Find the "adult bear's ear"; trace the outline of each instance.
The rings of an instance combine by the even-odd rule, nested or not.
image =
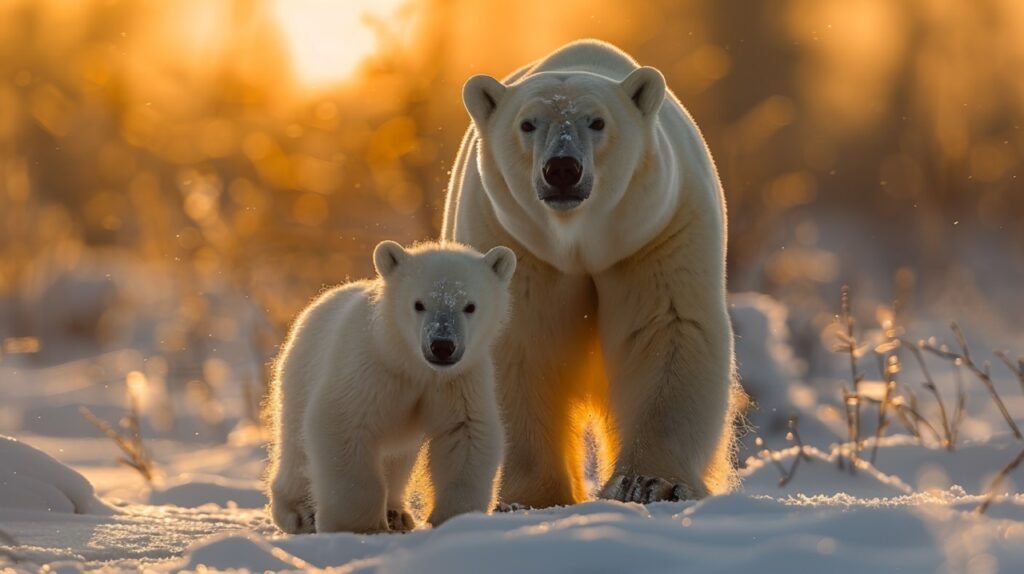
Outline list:
[[[466,108],[478,128],[484,126],[497,107],[507,88],[499,81],[489,75],[477,75],[470,78],[465,84],[463,90],[463,101]]]
[[[497,246],[488,251],[484,256],[484,263],[495,272],[498,277],[504,282],[508,282],[511,278],[516,268],[517,261],[516,256],[512,250],[503,246]]]
[[[379,275],[384,278],[389,277],[400,264],[407,259],[408,254],[402,246],[396,242],[387,240],[381,242],[375,247],[373,255],[374,263],[376,269]]]
[[[657,112],[664,101],[666,89],[666,82],[660,71],[651,67],[641,67],[629,74],[620,84],[625,93],[637,107],[643,116],[647,117]]]

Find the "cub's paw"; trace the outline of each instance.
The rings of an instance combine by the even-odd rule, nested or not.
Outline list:
[[[500,513],[504,513],[520,511],[531,510],[532,507],[524,505],[517,503],[509,503],[499,502],[493,510],[493,512]]]
[[[660,478],[641,475],[616,475],[610,479],[600,493],[599,497],[624,502],[633,502],[642,504],[663,501],[693,500],[699,498],[687,484],[670,482]]]
[[[387,512],[387,522],[390,531],[403,532],[412,531],[415,527],[415,521],[412,515],[408,512],[401,509],[389,509]]]

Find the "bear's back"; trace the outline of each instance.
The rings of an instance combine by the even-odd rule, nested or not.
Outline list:
[[[578,71],[595,73],[618,81],[622,80],[631,72],[639,67],[631,57],[611,44],[597,40],[588,39],[569,43],[546,57],[520,69],[506,79],[507,83],[514,82],[534,74],[543,72]]]
[[[341,355],[348,352],[361,353],[361,349],[355,349],[367,341],[366,333],[370,327],[372,308],[372,294],[376,285],[374,281],[358,281],[339,286],[324,292],[304,310],[294,324],[283,354],[285,364],[281,365],[283,378],[298,382],[316,381],[320,374],[332,371]],[[282,385],[296,384],[282,379]]]

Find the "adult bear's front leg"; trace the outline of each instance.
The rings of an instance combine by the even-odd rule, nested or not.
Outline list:
[[[585,399],[588,373],[596,340],[596,306],[594,288],[588,277],[566,276],[526,254],[521,254],[511,288],[513,300],[510,321],[495,348],[498,396],[506,433],[506,451],[499,492],[501,502],[531,507],[545,507],[571,504],[585,500],[587,494],[582,477],[583,465],[582,441],[572,415],[573,408]]]
[[[619,449],[612,476],[601,491],[601,497],[644,503],[662,500],[700,498],[725,487],[722,478],[730,474],[731,427],[727,419],[733,367],[732,333],[727,313],[722,273],[713,264],[702,270],[687,266],[695,262],[649,252],[623,263],[596,278],[600,307],[601,338],[610,379],[609,406]]]

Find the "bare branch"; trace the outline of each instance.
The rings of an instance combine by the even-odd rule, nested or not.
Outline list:
[[[944,440],[942,436],[927,419],[926,419],[914,408],[905,405],[897,404],[896,406],[900,411],[909,415],[916,421],[929,430],[935,438],[936,442],[942,444]]]
[[[1017,378],[1024,391],[1024,358],[1018,359],[1016,366],[1009,357],[1005,351],[996,351],[995,354]]]
[[[135,470],[150,484],[156,476],[156,469],[142,439],[138,400],[130,384],[128,390],[129,413],[122,419],[122,424],[127,431],[126,435],[119,432],[108,423],[98,417],[88,407],[82,406],[78,410],[86,420],[95,426],[109,438],[124,453],[125,457],[117,459],[118,462]]]
[[[993,480],[987,492],[985,499],[978,507],[976,511],[980,514],[984,514],[997,495],[997,490],[1009,474],[1024,462],[1024,449],[1022,449],[1015,458],[1008,463]]]
[[[978,366],[972,359],[967,342],[959,326],[953,321],[951,328],[961,349],[960,354],[942,348],[938,348],[926,342],[919,343],[920,348],[935,355],[951,361],[956,365],[964,364],[986,388],[1000,412],[1006,423],[1018,440],[1023,440],[1024,436],[1008,411],[993,383],[988,365]]]
[[[797,430],[798,419],[795,415],[790,417],[787,424],[789,428],[786,437],[787,440],[796,443],[798,448],[797,455],[789,469],[786,469],[778,458],[778,451],[773,451],[765,446],[765,441],[760,437],[756,437],[755,444],[762,448],[761,453],[762,457],[770,461],[776,468],[780,474],[780,479],[777,485],[781,488],[786,486],[793,478],[801,460],[812,461],[805,451],[805,446]]]

